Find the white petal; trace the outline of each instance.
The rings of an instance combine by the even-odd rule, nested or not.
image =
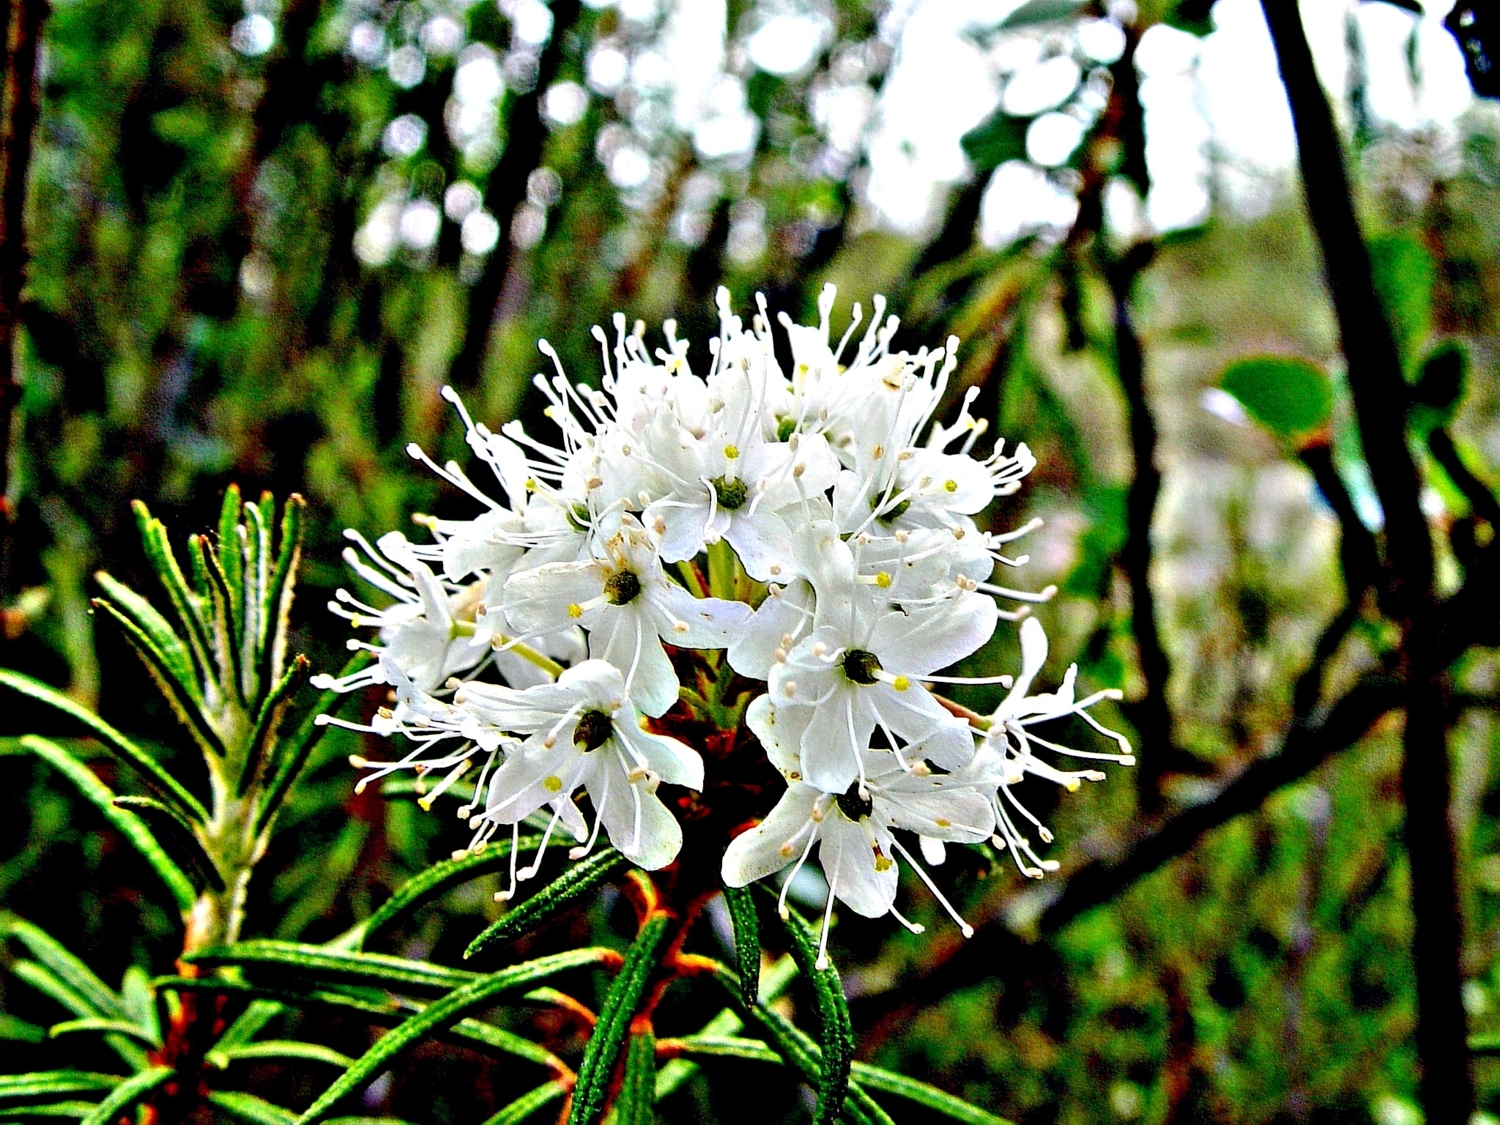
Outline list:
[[[965,594],[956,601],[905,613],[895,612],[879,619],[871,635],[869,645],[887,670],[916,677],[937,672],[978,650],[993,637],[998,619],[998,610],[993,599],[985,594]]]
[[[805,581],[799,579],[786,587],[767,596],[748,621],[736,631],[729,646],[728,659],[731,667],[742,675],[758,680],[770,680],[772,667],[777,663],[774,655],[778,649],[790,650],[812,624],[813,588]],[[790,644],[783,644],[784,639],[790,639]]]
[[[764,821],[731,840],[723,858],[721,868],[722,878],[728,886],[741,887],[774,873],[796,860],[806,845],[806,835],[791,843],[800,831],[808,828],[814,807],[821,794],[810,786],[792,783]]]
[[[743,603],[715,598],[696,598],[685,589],[672,583],[664,582],[649,591],[649,601],[659,634],[664,641],[679,647],[715,649],[727,647],[737,631],[742,629],[751,616],[751,607]]]
[[[926,836],[919,836],[919,845],[922,857],[929,866],[940,866],[945,862],[946,854],[946,846],[944,841]]]
[[[616,738],[647,763],[649,769],[662,781],[701,792],[704,784],[704,763],[699,754],[684,743],[676,739],[644,730],[623,710],[616,715],[615,728]]]
[[[645,607],[633,604],[618,608],[604,615],[589,636],[590,655],[614,665],[624,676],[630,698],[641,711],[653,717],[662,715],[677,702],[680,684],[655,629],[645,618]]]
[[[746,711],[745,722],[760,742],[773,766],[790,780],[801,780],[801,743],[807,725],[815,712],[810,708],[793,706],[777,707],[773,697],[768,694],[757,697]]]
[[[858,754],[867,748],[875,725],[873,716],[861,698],[865,690],[850,683],[837,688],[831,698],[816,708],[801,741],[801,771],[807,783],[827,793],[844,793],[859,777]]]
[[[883,856],[877,856],[874,850],[876,831],[870,821],[852,822],[835,809],[830,810],[823,823],[819,846],[819,862],[836,897],[857,913],[867,917],[879,917],[889,912],[896,896],[898,876],[888,839],[882,848]]]

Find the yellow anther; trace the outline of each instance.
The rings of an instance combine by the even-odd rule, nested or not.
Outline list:
[[[958,483],[954,480],[951,479],[944,482],[944,490],[949,493],[953,493],[957,491],[958,487]]]
[[[880,571],[875,577],[875,581],[877,586],[883,589],[889,588],[892,583],[892,577],[888,572]]]
[[[739,457],[740,451],[737,446],[733,444],[725,445],[723,452],[725,457],[730,460],[734,460]]]
[[[547,776],[543,782],[544,787],[548,792],[557,793],[561,791],[563,787],[561,779],[556,776]]]
[[[892,865],[892,860],[884,855],[876,855],[874,864],[876,872],[883,872],[890,869]]]
[[[570,618],[576,619],[581,618],[583,611],[581,605],[574,603],[567,606],[567,612]]]
[[[893,688],[899,692],[905,692],[910,686],[910,680],[905,675],[897,675],[891,682]]]

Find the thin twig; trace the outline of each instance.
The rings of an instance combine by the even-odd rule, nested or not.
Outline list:
[[[1417,1011],[1416,1046],[1421,1072],[1419,1093],[1428,1119],[1467,1120],[1475,1105],[1461,994],[1462,928],[1453,833],[1449,817],[1450,779],[1447,755],[1443,675],[1434,603],[1432,543],[1420,502],[1421,478],[1407,446],[1405,426],[1408,392],[1395,339],[1374,286],[1370,257],[1358,225],[1338,131],[1318,80],[1296,0],[1261,0],[1292,112],[1305,197],[1318,242],[1348,368],[1355,413],[1374,486],[1384,511],[1389,585],[1387,609],[1401,626],[1406,708],[1402,776],[1406,808],[1405,839],[1411,866]]]

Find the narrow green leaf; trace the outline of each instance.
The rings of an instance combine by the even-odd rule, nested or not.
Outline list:
[[[146,1094],[166,1083],[176,1072],[172,1068],[160,1067],[146,1070],[122,1082],[83,1120],[82,1125],[109,1125],[126,1110]]]
[[[80,1033],[113,1034],[123,1035],[140,1044],[149,1048],[158,1048],[161,1044],[148,1034],[146,1030],[129,1021],[121,1019],[85,1018],[56,1023],[48,1029],[48,1037],[54,1039],[66,1035]]]
[[[511,840],[490,843],[483,851],[466,853],[459,857],[441,861],[426,869],[405,883],[364,922],[361,943],[400,915],[435,899],[452,888],[505,866],[511,851]],[[541,841],[539,835],[520,839],[518,847],[521,853],[533,853]]]
[[[300,655],[295,658],[291,667],[265,698],[255,719],[249,742],[247,758],[237,784],[238,796],[244,796],[251,786],[260,782],[264,771],[269,765],[272,750],[282,722],[297,692],[307,680],[310,665],[306,658]]]
[[[520,1125],[538,1111],[565,1096],[567,1092],[566,1086],[555,1080],[537,1087],[504,1107],[486,1121],[483,1125]]]
[[[117,796],[112,800],[115,807],[131,811],[146,821],[156,840],[170,857],[192,877],[198,887],[206,887],[221,892],[226,888],[223,880],[190,824],[169,806],[152,798],[133,796]]]
[[[753,1006],[757,1001],[761,953],[755,903],[749,887],[726,887],[723,892],[725,903],[731,918],[742,998],[747,1006]]]
[[[487,928],[470,943],[464,954],[466,959],[500,943],[508,941],[541,925],[568,907],[576,900],[612,876],[626,864],[625,856],[611,848],[607,848],[573,865],[540,890],[511,909],[507,914]]]
[[[84,727],[108,749],[132,767],[158,791],[167,795],[184,809],[192,820],[205,822],[210,818],[202,803],[161,767],[146,751],[115,728],[73,700],[47,685],[16,671],[0,668],[0,684],[57,710]]]
[[[71,990],[85,1000],[95,1015],[124,1020],[126,1012],[119,995],[107,986],[84,962],[39,927],[25,920],[11,916],[2,916],[0,920],[0,936],[13,938],[23,944],[33,956],[66,983]]]
[[[1083,0],[1028,0],[1013,11],[1000,22],[998,29],[1009,30],[1017,28],[1057,22],[1073,18],[1079,13],[1083,5]]]
[[[322,733],[322,728],[316,721],[321,714],[335,712],[348,700],[346,696],[330,689],[322,693],[289,739],[280,740],[275,753],[275,775],[267,788],[258,813],[256,834],[266,831],[279,809],[282,801],[301,772]],[[340,678],[350,675],[368,665],[373,658],[368,651],[361,650],[354,655],[339,674]]]
[[[290,612],[294,597],[297,569],[300,563],[306,503],[300,495],[292,493],[283,506],[279,548],[274,572],[265,589],[263,619],[266,632],[262,640],[264,682],[272,682],[279,677],[285,658]]]
[[[161,1042],[161,1029],[155,994],[150,985],[150,976],[140,965],[132,964],[125,969],[119,993],[128,1019],[156,1042]]]
[[[155,684],[180,722],[185,726],[206,753],[221,758],[226,754],[222,742],[206,718],[199,693],[187,691],[173,676],[164,663],[165,658],[150,642],[149,638],[108,600],[100,598],[92,601],[93,608],[102,611],[115,623],[142,661]]]
[[[258,939],[203,950],[184,956],[183,960],[196,964],[212,966],[233,965],[253,971],[257,969],[278,969],[320,984],[336,985],[350,983],[399,991],[415,991],[439,994],[463,987],[483,978],[479,974],[386,955],[369,953],[355,954],[330,951],[322,946]]]
[[[1326,426],[1330,421],[1333,401],[1332,384],[1326,372],[1308,360],[1287,356],[1259,356],[1238,360],[1228,366],[1220,379],[1219,386],[1241,403],[1250,417],[1280,437],[1293,439]]]
[[[326,1117],[329,1109],[341,1099],[371,1081],[394,1056],[427,1035],[454,1024],[469,1011],[492,1005],[501,994],[526,989],[538,981],[568,970],[597,963],[607,951],[589,948],[544,957],[481,977],[436,1001],[383,1036],[350,1068],[314,1102],[299,1120],[299,1125],[309,1125]]]
[[[46,1028],[0,1011],[0,1040],[26,1042],[34,1044],[44,1042],[48,1036]]]
[[[201,691],[187,644],[177,634],[166,620],[148,600],[101,569],[93,576],[111,603],[145,633],[162,656],[165,664],[184,691],[201,700]]]
[[[275,1018],[285,1011],[285,1006],[278,1002],[269,1000],[254,1000],[224,1033],[214,1045],[214,1050],[230,1050],[250,1043],[260,1031]]]
[[[1470,1053],[1480,1057],[1491,1057],[1500,1056],[1500,1033],[1486,1033],[1469,1036],[1467,1042]]]
[[[713,1036],[698,1035],[685,1037],[677,1041],[679,1048],[684,1054],[707,1057],[731,1057],[779,1064],[784,1061],[781,1055],[760,1040],[731,1036]]]
[[[856,1061],[852,1065],[852,1075],[862,1087],[901,1097],[967,1125],[1013,1125],[1013,1123],[972,1105],[953,1095],[921,1081],[871,1065]]]
[[[459,1037],[491,1048],[496,1051],[529,1061],[553,1071],[560,1069],[560,1060],[549,1050],[516,1034],[473,1019],[463,1019],[451,1029],[451,1033]]]
[[[568,1125],[594,1125],[602,1113],[612,1072],[636,1010],[658,962],[658,952],[668,930],[669,916],[657,913],[647,920],[627,952],[620,970],[607,992],[579,1066]]]
[[[209,1102],[248,1125],[293,1125],[296,1119],[296,1113],[250,1094],[232,1091],[212,1091],[206,1096]]]
[[[96,1102],[73,1099],[65,1099],[61,1101],[30,1104],[19,1110],[19,1115],[27,1118],[48,1117],[57,1117],[84,1118],[94,1110]]]
[[[189,536],[189,552],[202,561],[202,569],[207,578],[210,603],[213,644],[221,674],[220,681],[226,694],[237,697],[242,704],[248,703],[248,693],[237,639],[243,636],[243,625],[238,608],[214,546],[206,536]]]
[[[212,682],[216,677],[214,666],[210,659],[211,646],[209,642],[208,625],[201,608],[199,596],[190,588],[171,548],[165,526],[151,515],[143,502],[136,500],[132,504],[144,550],[178,617],[201,682]]]
[[[655,1118],[654,1110],[656,1071],[656,1040],[650,1029],[631,1033],[626,1050],[622,1084],[615,1106],[615,1125],[653,1125]]]
[[[245,523],[242,546],[245,553],[245,587],[241,603],[242,628],[240,657],[242,666],[255,682],[255,691],[263,691],[268,684],[274,683],[281,677],[267,675],[262,663],[265,633],[265,589],[269,579],[270,534],[266,516],[254,502],[244,504]]]
[[[818,967],[818,943],[811,929],[798,913],[789,909],[785,918],[785,927],[790,940],[790,951],[801,973],[813,987],[819,1016],[822,1063],[814,1125],[826,1125],[837,1117],[844,1102],[854,1045],[851,1021],[841,981],[835,967],[830,963]]]
[[[19,959],[8,966],[14,976],[59,1004],[77,1017],[87,1018],[98,1015],[98,1009],[84,997],[68,986],[53,972],[38,962],[27,959]]]
[[[13,1106],[38,1099],[76,1094],[88,1094],[111,1090],[122,1082],[121,1076],[68,1069],[0,1076],[0,1107]]]
[[[231,483],[224,491],[218,523],[218,554],[229,591],[238,605],[243,606],[245,599],[246,576],[245,557],[246,544],[242,541],[241,522],[242,497],[238,485]]]
[[[142,856],[166,885],[178,907],[184,914],[191,910],[196,894],[190,881],[162,848],[139,817],[114,805],[114,795],[92,772],[52,742],[29,734],[21,740],[28,749],[61,773],[70,781],[83,797],[100,810],[108,821]],[[6,673],[0,672],[0,680]]]
[[[266,1040],[227,1049],[216,1048],[208,1053],[209,1062],[222,1069],[237,1061],[269,1059],[290,1059],[325,1063],[343,1069],[353,1065],[354,1059],[325,1046],[293,1040]]]

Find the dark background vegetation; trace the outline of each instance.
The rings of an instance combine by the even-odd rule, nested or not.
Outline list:
[[[1485,486],[1500,473],[1500,117],[1480,103],[1449,133],[1405,133],[1364,113],[1358,73],[1333,98],[1353,193],[1345,192],[1286,26],[1281,65],[1302,99],[1306,190],[1289,173],[1254,218],[1217,205],[1200,226],[1163,237],[1122,235],[1104,223],[1106,191],[1150,189],[1132,49],[1153,23],[1208,30],[1208,2],[1145,0],[1122,12],[1126,53],[1098,75],[1086,139],[1056,177],[1079,197],[1077,222],[990,248],[975,233],[989,172],[1025,155],[1026,119],[996,115],[966,139],[973,175],[952,188],[925,238],[883,231],[860,200],[868,156],[825,137],[809,106],[833,84],[879,92],[891,60],[888,10],[853,0],[821,3],[833,33],[805,73],[777,77],[732,54],[760,133],[741,159],[701,159],[651,85],[595,89],[573,122],[541,112],[559,82],[586,83],[592,53],[650,51],[665,19],[553,0],[550,30],[522,32],[515,5],[434,0],[136,0],[11,0],[0,336],[14,356],[2,662],[58,684],[127,730],[177,739],[126,646],[89,614],[96,568],[147,586],[127,502],[139,496],[179,534],[210,528],[225,485],[307,496],[311,531],[296,630],[319,669],[342,664],[343,629],[321,607],[341,579],[340,532],[408,527],[411,512],[469,513],[403,452],[412,440],[441,457],[462,455],[461,434],[437,389],[451,382],[481,419],[538,418],[527,389],[544,336],[583,379],[598,369],[590,328],[619,309],[653,327],[674,316],[702,358],[718,284],[806,319],[825,280],[840,284],[837,332],[852,300],[887,293],[908,345],[964,337],[959,383],[981,387],[982,415],[1038,453],[1028,487],[992,513],[998,529],[1041,515],[1024,581],[1062,590],[1040,613],[1052,638],[1051,682],[1076,660],[1083,684],[1118,687],[1141,765],[1065,799],[1039,784],[1024,797],[1056,830],[1063,871],[1039,885],[975,854],[955,855],[942,875],[980,934],[965,945],[916,886],[903,909],[930,926],[925,937],[851,917],[834,936],[864,1054],[1021,1122],[1416,1122],[1440,1072],[1463,1102],[1465,1032],[1500,1031],[1500,773],[1494,539],[1500,508]],[[113,981],[133,959],[169,967],[179,937],[138,862],[29,755],[0,754],[0,903],[66,939]],[[352,795],[349,738],[329,738],[255,885],[247,934],[326,941],[465,836],[402,796]],[[1298,356],[1333,376],[1332,424],[1290,436],[1207,412],[1200,399],[1232,359],[1262,352]],[[373,1089],[367,1107],[417,1121],[484,1120],[511,1084],[481,1057],[429,1044]],[[793,1084],[729,1059],[660,1107],[663,1120],[773,1120],[805,1113]],[[455,897],[391,936],[391,952],[456,958],[495,906],[480,893]],[[1102,9],[1033,0],[1034,22],[975,34],[1041,37],[1046,54],[1078,53],[1074,29]],[[460,58],[491,57],[505,88],[475,119],[460,121],[452,91]],[[456,181],[471,182],[499,237],[440,214]],[[267,1067],[255,1082],[283,1103],[312,1097],[316,1076]],[[1456,403],[1428,359],[1443,342],[1461,344],[1468,372]],[[0,969],[0,1008],[41,1022],[58,1017]],[[619,923],[607,903],[536,938],[555,944]],[[1500,1115],[1500,1069],[1480,1052],[1472,1064],[1479,1106]],[[624,144],[650,161],[645,183],[620,188],[607,173]],[[741,47],[770,7],[730,0],[727,33]],[[695,1028],[716,1009],[685,998],[658,1020]],[[6,700],[7,730],[48,729],[49,718]],[[328,1026],[327,1040],[357,1054],[370,1028]],[[984,666],[1009,668],[1015,641],[1003,629]],[[41,60],[32,89],[23,52],[40,27]],[[1404,406],[1424,370],[1428,414]],[[1324,254],[1346,300],[1330,304]]]

